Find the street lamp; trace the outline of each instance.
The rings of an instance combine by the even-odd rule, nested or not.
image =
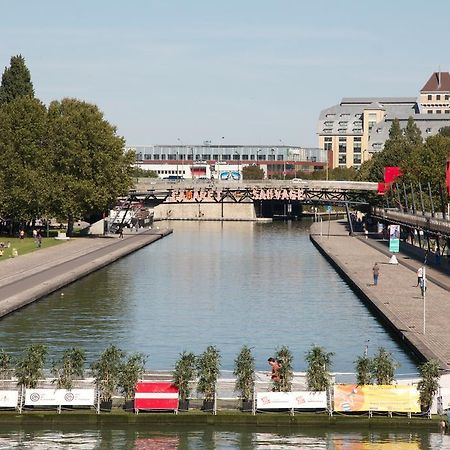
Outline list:
[[[275,159],[274,155],[275,149],[273,148],[270,149],[271,155],[271,161],[274,161]],[[273,172],[274,165],[272,162],[272,170]],[[271,178],[273,178],[273,173],[272,176]]]
[[[240,155],[238,151],[235,151],[235,156],[236,154],[238,158],[237,162],[238,160],[238,168],[239,180],[240,178]]]

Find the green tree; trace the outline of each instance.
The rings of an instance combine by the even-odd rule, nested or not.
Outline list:
[[[376,382],[377,385],[391,385],[394,379],[395,371],[399,366],[399,365],[393,358],[390,352],[380,346],[377,353],[372,360],[372,377]]]
[[[439,133],[441,136],[450,137],[450,126],[446,126],[439,129]]]
[[[3,73],[0,88],[0,105],[8,103],[19,97],[25,96],[34,97],[34,91],[29,70],[25,63],[25,59],[20,55],[11,57],[10,62],[10,68],[6,67]]]
[[[209,401],[213,400],[215,395],[217,379],[218,379],[220,372],[220,351],[214,346],[208,346],[205,352],[200,355],[197,360],[197,369],[198,377],[197,392],[204,394],[204,400]]]
[[[9,379],[11,374],[11,358],[9,354],[7,353],[2,349],[0,349],[0,379]]]
[[[423,140],[420,129],[416,125],[412,116],[408,117],[408,121],[404,131],[404,136],[406,140],[407,144],[409,144],[413,146],[417,146],[423,144]]]
[[[108,123],[97,106],[74,99],[64,99],[60,101],[54,101],[50,104],[48,114],[48,146],[52,149],[55,178],[54,182],[56,194],[52,202],[54,206],[56,215],[67,217],[68,223],[68,235],[72,233],[74,219],[93,212],[103,211],[109,208],[118,196],[125,194],[132,185],[132,164],[135,160],[134,152],[124,152],[124,139],[116,135],[116,128]]]
[[[244,180],[260,180],[264,179],[264,172],[259,166],[255,165],[251,165],[247,166],[242,167],[242,176]]]
[[[243,400],[248,400],[252,398],[253,394],[253,388],[255,377],[255,360],[250,348],[244,345],[235,360],[234,363],[235,368],[233,373],[236,377],[235,390],[240,392]]]
[[[355,362],[356,374],[356,381],[359,386],[365,385],[369,385],[373,384],[372,379],[372,359],[365,355],[363,356],[358,356]]]
[[[43,371],[45,360],[47,353],[47,346],[40,344],[32,344],[25,350],[17,362],[15,368],[15,373],[19,385],[22,385],[27,388],[36,388],[38,382],[43,376]]]
[[[314,391],[324,391],[330,386],[331,382],[330,370],[334,353],[325,351],[322,347],[314,345],[306,354],[305,360],[309,364],[306,373],[306,377],[308,389]]]
[[[73,386],[73,382],[75,378],[82,379],[84,374],[84,366],[86,359],[84,350],[77,348],[73,348],[65,350],[60,360],[53,362],[52,373],[55,377],[53,382],[57,384],[57,389],[66,389],[70,390]]]
[[[0,107],[0,212],[3,217],[9,218],[17,222],[25,222],[46,215],[49,211],[51,186],[50,175],[52,171],[51,160],[51,151],[47,148],[45,139],[47,124],[47,114],[46,107],[38,99],[27,97],[20,97]]]
[[[280,381],[274,381],[274,390],[284,392],[290,392],[292,387],[293,373],[293,356],[291,350],[286,346],[281,346],[277,351],[275,357],[281,364],[280,370],[279,368]]]
[[[423,411],[428,411],[431,407],[434,396],[437,392],[439,387],[439,380],[440,376],[439,371],[439,364],[435,361],[427,361],[419,367],[419,371],[422,379],[418,384],[418,389],[420,393],[420,397],[421,407]]]
[[[141,379],[144,372],[145,366],[145,356],[140,353],[134,353],[129,355],[127,359],[120,368],[118,379],[118,385],[120,390],[124,396],[125,401],[133,397],[135,389],[137,382]]]
[[[191,393],[190,384],[195,375],[196,361],[195,353],[183,351],[175,365],[174,370],[172,373],[172,378],[173,382],[178,389],[180,401],[185,402],[189,399]]]

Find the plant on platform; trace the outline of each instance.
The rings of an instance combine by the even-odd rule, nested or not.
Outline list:
[[[312,391],[325,391],[331,384],[331,380],[330,371],[332,363],[332,357],[334,353],[325,351],[321,346],[313,345],[306,355],[305,359],[308,364],[308,367],[306,373],[306,378],[308,389]]]
[[[273,381],[273,390],[283,392],[290,392],[291,391],[293,375],[293,357],[292,353],[287,346],[281,346],[276,352],[275,359],[280,362],[279,377],[279,381]]]
[[[124,352],[115,346],[111,345],[104,350],[98,361],[94,362],[91,367],[96,386],[100,393],[101,400],[105,402],[109,402],[112,400],[112,396],[116,390],[118,385],[119,375],[124,355]]]
[[[196,374],[196,358],[194,354],[195,353],[183,351],[180,355],[175,365],[172,375],[173,384],[178,388],[180,405],[179,404],[179,409],[185,410],[189,409],[189,400],[191,392],[190,383],[194,378]]]
[[[244,402],[251,400],[253,393],[253,389],[255,377],[255,360],[250,348],[244,345],[234,362],[234,370],[233,374],[236,376],[235,389],[236,391],[240,392],[240,396]]]
[[[124,395],[125,401],[133,398],[137,382],[141,379],[144,372],[146,359],[144,355],[140,353],[134,353],[129,355],[126,361],[121,365],[118,377],[118,385],[120,392]]]
[[[437,392],[439,387],[439,380],[440,376],[439,371],[439,364],[435,361],[429,361],[419,366],[419,372],[422,378],[417,387],[420,393],[420,399],[421,407],[422,411],[428,411],[431,407],[434,396]]]
[[[47,347],[41,344],[33,344],[28,347],[16,363],[15,372],[19,385],[22,385],[27,388],[34,388],[38,385],[38,380],[43,378],[43,369],[47,352]]]
[[[2,349],[0,349],[0,379],[9,379],[11,376],[11,358],[9,354],[7,353]]]
[[[56,383],[58,389],[65,389],[70,390],[73,386],[73,381],[76,379],[82,379],[84,374],[84,366],[86,358],[85,355],[84,350],[77,348],[73,348],[65,350],[60,360],[53,362],[52,373],[55,377],[52,383]]]
[[[372,367],[373,363],[372,359],[365,355],[363,356],[358,356],[355,362],[356,378],[357,385],[361,386],[364,385],[369,385],[373,384],[372,377]]]
[[[394,379],[395,371],[400,365],[394,360],[390,352],[382,347],[380,347],[377,354],[373,357],[372,362],[371,374],[377,385],[391,385]]]
[[[213,401],[215,396],[216,385],[220,372],[220,359],[221,359],[219,350],[214,346],[208,346],[206,350],[197,359],[197,371],[198,377],[197,392],[204,394],[204,401]]]

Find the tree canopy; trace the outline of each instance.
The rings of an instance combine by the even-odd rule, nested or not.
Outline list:
[[[19,97],[23,96],[34,97],[34,91],[29,70],[25,63],[25,59],[20,55],[12,56],[10,62],[10,68],[6,67],[3,73],[0,89],[0,104],[8,103]]]

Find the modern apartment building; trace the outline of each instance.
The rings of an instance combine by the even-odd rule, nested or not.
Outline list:
[[[393,120],[397,117],[403,129],[406,125],[409,117],[413,117],[424,138],[438,133],[439,129],[445,126],[450,126],[450,74],[446,72],[434,72],[421,90],[418,97],[343,98],[340,103],[321,111],[318,124],[319,148],[328,151],[329,167],[358,167],[374,153],[382,150],[385,142],[389,136],[389,131]]]

